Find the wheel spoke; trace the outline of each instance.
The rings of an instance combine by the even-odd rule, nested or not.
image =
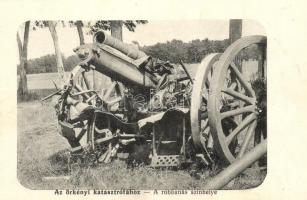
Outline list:
[[[240,106],[240,102],[238,101],[234,101],[236,102],[229,103],[228,106],[231,106],[229,107],[234,108]]]
[[[83,79],[86,87],[87,87],[87,90],[91,89],[89,81],[86,76],[85,73],[85,71],[83,71],[82,74]]]
[[[203,123],[201,127],[202,133],[208,134],[210,129],[209,122],[208,118],[207,118],[202,121],[204,121],[204,125]]]
[[[203,127],[207,127],[208,125],[208,120],[209,122],[208,118],[207,118],[203,120],[204,122]]]
[[[207,126],[204,131],[205,134],[209,134],[210,128],[210,126]]]
[[[87,125],[85,125],[81,130],[77,137],[77,141],[80,141],[86,132],[87,130]]]
[[[254,91],[253,90],[250,85],[245,79],[234,63],[232,62],[230,65],[232,70],[234,71],[237,77],[237,78],[241,84],[247,91],[249,94],[250,95],[253,97],[255,97]]]
[[[207,101],[208,101],[208,95],[206,93],[202,93],[201,95],[204,100]]]
[[[245,128],[252,122],[256,119],[256,114],[253,113],[251,114],[244,119],[232,132],[226,137],[226,144],[229,145],[235,136],[239,133]]]
[[[250,104],[254,104],[255,100],[255,98],[252,98],[238,92],[229,88],[226,89],[221,91],[229,95],[245,102]]]
[[[78,96],[81,95],[85,93],[93,92],[93,90],[85,90],[80,92],[76,92],[70,95],[74,96]]]
[[[250,106],[243,107],[233,110],[228,111],[221,113],[221,119],[223,119],[227,117],[234,116],[244,113],[253,112],[255,110],[255,106],[254,105],[250,105]]]
[[[231,84],[229,88],[233,90],[236,88],[237,84],[236,82],[235,82]]]
[[[78,84],[75,84],[75,88],[80,92],[84,92],[83,88]],[[91,98],[90,97],[87,93],[83,93],[82,96],[83,96],[87,99]]]
[[[97,95],[95,94],[93,95],[88,99],[86,100],[86,104],[87,103],[91,102],[94,98],[96,98]]]
[[[247,132],[244,139],[240,150],[238,156],[238,158],[242,157],[243,155],[246,151],[249,143],[254,133],[256,127],[257,121],[254,121],[248,128]]]

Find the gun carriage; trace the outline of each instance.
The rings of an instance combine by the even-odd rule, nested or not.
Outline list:
[[[266,37],[262,36],[249,36],[241,38],[229,46],[224,53],[216,53],[205,56],[193,77],[182,62],[176,64],[150,57],[133,45],[126,44],[100,31],[94,35],[92,44],[86,44],[79,47],[74,50],[80,59],[80,64],[72,70],[68,79],[60,93],[60,97],[56,107],[57,114],[61,130],[61,135],[65,137],[71,146],[71,166],[84,164],[107,163],[116,157],[125,156],[129,164],[143,162],[154,167],[179,167],[190,163],[199,162],[209,166],[217,162],[226,164],[230,164],[237,158],[241,157],[263,139],[266,139],[266,127],[258,123],[266,117],[265,95],[257,95],[257,88],[252,87],[251,83],[242,74],[242,67],[238,60],[238,56],[244,49],[258,44],[263,66],[265,61]],[[92,71],[103,74],[111,78],[111,82],[108,87],[94,88],[89,76]]]

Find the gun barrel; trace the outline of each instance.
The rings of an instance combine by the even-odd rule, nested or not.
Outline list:
[[[143,86],[149,88],[154,87],[155,84],[152,81],[145,73],[140,71],[137,67],[137,66],[130,62],[117,56],[111,51],[107,51],[107,49],[103,48],[101,50],[100,48],[99,56],[93,56],[92,63],[94,65],[96,70],[114,79],[122,82],[126,84],[135,84],[141,86]]]
[[[127,44],[113,37],[106,34],[102,31],[98,31],[94,36],[93,39],[94,43],[103,44],[107,45],[114,48],[118,50],[129,57],[133,59],[138,59],[143,57],[147,55],[146,54],[138,49],[137,47],[131,44]]]
[[[81,60],[80,66],[84,65],[87,66],[93,66],[95,70],[99,72],[125,84],[134,84],[148,88],[155,87],[155,84],[150,77],[140,70],[138,69],[138,65],[134,62],[135,60],[125,55],[120,51],[105,44],[100,44],[94,43],[96,44],[88,44],[82,45],[74,49],[75,52]],[[144,56],[144,62],[147,58],[147,56]]]

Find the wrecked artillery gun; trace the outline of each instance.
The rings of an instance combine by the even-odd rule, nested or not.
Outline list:
[[[174,64],[148,56],[135,46],[124,43],[100,31],[94,35],[93,43],[80,46],[74,50],[81,61],[71,72],[67,82],[62,90],[58,92],[60,97],[56,106],[56,110],[61,130],[61,135],[66,138],[71,146],[70,159],[70,166],[95,164],[100,162],[107,163],[117,157],[125,155],[129,164],[142,162],[155,167],[176,167],[192,163],[199,162],[209,166],[217,162],[229,164],[241,157],[263,139],[266,139],[266,126],[261,125],[261,121],[266,120],[266,95],[257,95],[257,88],[253,88],[250,82],[246,80],[238,66],[237,57],[241,51],[252,45],[259,45],[262,50],[263,66],[265,61],[266,37],[262,36],[250,36],[242,38],[230,45],[224,53],[216,53],[206,56],[201,63],[194,78],[190,74],[183,63]],[[93,70],[111,78],[112,82],[107,88],[101,88],[94,90],[93,85],[86,74]]]

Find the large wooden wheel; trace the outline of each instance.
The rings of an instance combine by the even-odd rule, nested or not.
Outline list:
[[[257,98],[254,90],[251,85],[251,81],[248,81],[246,76],[241,72],[243,71],[242,66],[239,67],[237,60],[239,55],[251,46],[257,45],[261,47],[264,51],[266,47],[266,36],[248,36],[238,40],[228,47],[224,53],[221,56],[215,66],[215,68],[211,82],[208,103],[208,114],[211,133],[213,137],[215,150],[217,151],[219,157],[226,163],[231,163],[238,157],[240,157],[246,153],[249,149],[253,147],[254,143],[252,143],[253,136],[255,136],[255,131],[259,117],[263,109],[257,102]],[[235,127],[227,129],[231,131],[225,131],[225,123],[230,120],[234,120]],[[235,139],[238,143],[235,151],[232,150],[231,145]],[[265,52],[261,52],[264,56]]]
[[[117,110],[119,106],[119,102],[123,99],[124,95],[124,89],[122,84],[116,81],[110,82],[110,84],[97,87],[96,86],[97,90],[95,90],[95,83],[94,78],[95,80],[94,73],[96,71],[91,69],[87,70],[79,66],[77,66],[71,71],[72,89],[72,96],[79,96],[82,100],[82,101],[94,106],[99,107],[101,103],[104,105],[104,109],[111,112]],[[102,102],[96,102],[101,101]]]
[[[97,92],[93,88],[93,74],[92,70],[85,70],[80,66],[76,66],[71,72],[68,77],[67,82],[64,89],[65,90],[61,104],[61,110],[66,113],[64,118],[60,120],[65,127],[69,127],[75,134],[71,134],[69,138],[67,138],[70,145],[78,150],[82,146],[86,146],[92,139],[91,131],[91,127],[93,120],[90,113],[92,113],[93,109],[97,104],[97,99],[99,99]],[[82,140],[86,138],[86,140]],[[72,135],[77,134],[74,136]]]
[[[86,70],[80,66],[76,66],[71,72],[69,81],[71,81],[70,86],[71,84],[72,88],[71,94],[73,95],[73,98],[78,97],[82,98],[82,101],[90,104],[94,104],[95,102],[95,97],[97,97],[97,91],[94,90],[93,71],[94,70],[88,69],[90,70]]]
[[[217,53],[213,53],[205,57],[202,61],[197,70],[196,75],[194,79],[192,92],[191,99],[190,118],[191,122],[191,128],[193,141],[195,145],[200,151],[204,151],[208,154],[207,149],[213,147],[212,138],[210,131],[208,120],[207,104],[208,100],[208,90],[212,76],[213,68],[214,64],[219,58],[221,54]]]
[[[90,145],[93,150],[94,148],[94,141],[97,135],[101,135],[101,130],[95,125],[96,121],[96,116],[94,113],[94,109],[104,110],[112,112],[117,110],[119,106],[119,103],[123,96],[123,90],[120,83],[112,82],[110,86],[104,89],[96,90],[94,88],[94,71],[90,68],[86,70],[86,69],[80,66],[76,66],[71,72],[68,81],[66,85],[66,89],[68,92],[62,103],[63,110],[67,110],[67,118],[61,121],[66,121],[72,124],[70,127],[73,128],[76,133],[80,133],[76,137],[69,140],[72,147],[77,147],[81,145],[83,146]],[[86,140],[82,142],[80,140],[86,136]]]

